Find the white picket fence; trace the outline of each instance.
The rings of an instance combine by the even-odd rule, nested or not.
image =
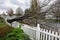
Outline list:
[[[24,32],[30,36],[30,38],[32,38],[34,40],[60,40],[60,34],[56,32],[53,31],[40,28],[40,27],[39,23],[36,28],[30,26],[30,27],[27,25],[25,25],[21,27],[24,31]]]

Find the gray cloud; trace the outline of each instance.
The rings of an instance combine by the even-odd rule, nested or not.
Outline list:
[[[25,1],[25,3],[22,3],[16,0],[10,0],[11,3],[15,5],[23,6],[27,6],[25,7],[29,6],[29,5],[28,1]]]
[[[5,0],[0,0],[0,4],[3,4]]]
[[[7,0],[0,0],[0,10],[5,10],[6,11],[6,9],[8,9],[10,7],[5,5],[5,2],[7,1],[7,2],[10,1],[10,2],[13,6],[11,6],[12,9],[15,10],[15,6],[14,5],[21,7],[24,10],[29,7],[30,3],[29,3],[30,1],[29,0],[28,1],[26,0],[23,1],[21,0],[22,2],[19,1],[17,0],[8,0],[8,1]],[[8,3],[9,4],[9,3]]]
[[[3,5],[0,5],[0,10],[4,10],[9,8],[8,7]]]
[[[29,7],[30,3],[29,2],[31,1],[24,0],[24,3],[20,2],[16,0],[10,0],[10,1],[13,5],[17,5],[23,9],[24,10]]]
[[[10,0],[11,3],[15,5],[20,5],[20,3],[16,0]]]

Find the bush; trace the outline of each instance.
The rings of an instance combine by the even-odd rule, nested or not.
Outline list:
[[[31,40],[28,35],[25,34],[22,29],[18,28],[16,28],[11,31],[11,32],[7,34],[6,40]]]
[[[2,18],[0,18],[0,40],[30,40],[29,36],[23,32],[23,30],[19,28],[15,28],[11,27],[5,23],[4,19]]]
[[[6,24],[3,18],[1,16],[0,18],[0,27],[5,25]]]
[[[0,40],[5,40],[5,36],[10,32],[11,32],[11,31],[13,28],[6,24],[4,19],[1,17],[0,18]]]
[[[7,25],[3,25],[5,26],[0,27],[0,37],[2,37],[6,35],[8,34],[6,33],[9,33],[13,28]]]
[[[5,21],[1,16],[0,19],[0,40],[2,36],[3,38],[7,33],[11,31],[12,27],[11,27],[5,23]]]

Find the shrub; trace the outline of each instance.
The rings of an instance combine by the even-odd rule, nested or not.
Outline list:
[[[7,37],[6,40],[30,40],[29,36],[24,33],[22,29],[17,28],[16,30],[16,28],[14,29],[8,34],[7,33]]]
[[[23,30],[19,28],[15,28],[11,27],[5,23],[4,19],[2,18],[0,18],[0,40],[30,40],[29,36],[23,32]]]
[[[6,33],[9,33],[13,28],[7,25],[3,25],[5,26],[0,27],[0,37],[2,37],[6,35],[8,34]]]
[[[5,35],[10,31],[12,27],[11,27],[5,23],[5,21],[1,16],[0,19],[0,37]]]
[[[6,24],[3,18],[1,16],[0,19],[0,40],[5,40],[5,36],[10,32],[11,32],[11,31],[13,28]]]
[[[3,18],[1,16],[0,18],[0,27],[5,25],[6,24]]]

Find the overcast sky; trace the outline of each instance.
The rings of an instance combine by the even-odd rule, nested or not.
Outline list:
[[[26,8],[29,8],[30,4],[31,1],[29,0],[0,0],[0,13],[2,13],[2,11],[6,11],[8,8],[12,8],[14,11],[17,7],[21,7],[24,11]],[[41,2],[43,2],[42,0]]]
[[[26,8],[29,8],[30,2],[30,0],[0,0],[0,12],[5,11],[9,8],[12,8],[14,11],[17,7],[21,7],[24,11]]]

